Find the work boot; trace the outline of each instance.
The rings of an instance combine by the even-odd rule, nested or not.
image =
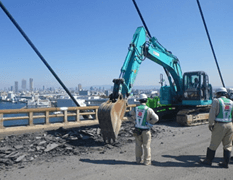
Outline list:
[[[143,163],[143,159],[139,158],[136,158],[136,163],[139,164]]]
[[[144,163],[144,165],[149,166],[147,165],[151,165],[151,161],[150,160],[146,160]]]
[[[204,160],[200,160],[199,163],[202,164],[211,166],[212,164],[212,160],[214,159],[215,155],[215,151],[211,150],[212,149],[207,148],[207,152],[206,157]]]
[[[225,150],[224,151],[224,158],[223,162],[221,162],[220,161],[219,166],[224,168],[228,168],[228,166],[230,159],[231,155],[231,151]]]

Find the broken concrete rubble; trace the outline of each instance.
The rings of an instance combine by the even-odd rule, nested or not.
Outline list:
[[[115,148],[119,148],[125,144],[134,142],[134,139],[132,131],[133,129],[133,123],[129,122],[123,122],[117,141],[111,144],[105,144],[101,136],[101,131],[98,125],[89,127],[84,127],[68,129],[60,128],[56,130],[44,132],[28,133],[19,135],[15,135],[5,136],[4,139],[0,140],[0,171],[4,169],[8,169],[13,166],[21,168],[32,162],[41,161],[47,161],[55,157],[61,156],[72,155],[78,155],[92,153],[97,151],[101,154],[103,154],[108,150]],[[152,130],[152,136],[157,136],[157,134],[161,132],[160,128],[156,128]]]

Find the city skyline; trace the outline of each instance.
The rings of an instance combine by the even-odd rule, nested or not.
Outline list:
[[[28,87],[25,88],[19,88],[20,84],[19,85],[18,81],[14,81],[14,87],[13,85],[8,87],[0,88],[0,92],[1,91],[7,90],[16,92],[24,90],[31,91],[38,90],[54,89],[63,89],[65,91],[62,87],[58,85],[58,86],[55,87],[51,86],[47,86],[47,87],[43,85],[41,86],[36,87],[32,88],[33,90],[29,87],[31,87],[30,80],[32,80],[33,84],[35,83],[34,82],[33,78],[29,78],[29,83]],[[83,90],[103,90],[112,89],[114,84],[110,85],[96,85],[84,86],[80,83],[75,86],[75,85],[71,87],[66,87],[69,89],[78,90],[76,91]],[[151,85],[152,86],[134,86],[133,90],[134,89],[159,89],[160,87],[160,85],[155,86]],[[23,79],[22,79],[21,82],[27,80]],[[21,87],[22,87],[22,83],[21,83]]]
[[[113,85],[112,80],[119,77],[120,71],[128,52],[128,48],[137,27],[142,26],[142,23],[136,11],[132,1],[81,1],[71,0],[64,4],[64,1],[58,0],[23,1],[11,0],[2,0],[2,2],[44,57],[62,81],[68,87],[75,87],[80,83],[85,87],[92,86]],[[206,34],[196,1],[190,1],[182,0],[178,3],[175,1],[164,1],[158,2],[150,0],[146,2],[142,0],[136,0],[140,10],[146,22],[151,35],[157,38],[161,44],[179,58],[183,73],[190,71],[204,71],[209,75],[210,83],[214,86],[221,86],[221,82]],[[0,89],[2,89],[14,86],[14,81],[22,81],[17,78],[23,76],[26,80],[33,76],[34,84],[34,88],[44,87],[60,87],[60,85],[13,25],[4,12],[0,9],[1,34],[2,34],[0,43],[1,49],[0,59],[3,63],[1,67],[0,82]],[[229,53],[233,47],[232,39],[233,37],[233,26],[231,23],[233,1],[227,0],[220,1],[214,0],[199,0],[202,8],[216,54],[221,72],[226,86],[229,87],[233,86],[232,72],[230,64],[232,60]],[[160,74],[165,75],[163,67],[147,59],[141,65],[137,76],[135,82],[134,86],[159,86]]]
[[[44,86],[46,85],[38,86],[34,87],[34,80],[33,78],[29,78],[28,81],[29,83],[27,83],[27,80],[23,78],[21,81],[21,84],[18,83],[18,81],[14,81],[14,85],[11,85],[7,87],[0,88],[0,91],[7,90],[13,91],[16,92],[24,90],[30,91],[39,90],[54,89],[63,89],[58,83],[58,86]],[[78,85],[74,85],[70,87],[65,86],[69,89],[73,89],[78,91],[83,90],[92,90],[93,88],[98,89],[112,89],[114,85],[115,84],[109,85],[96,85],[84,86],[80,83],[76,84]],[[161,85],[161,84],[159,85],[135,85],[134,84],[133,89],[160,89]],[[165,80],[163,84],[164,85],[168,84],[167,80],[166,82]],[[211,87],[216,88],[221,87],[219,86],[213,86]],[[228,86],[228,88],[233,88],[233,86]],[[22,86],[21,87],[21,88],[18,87]],[[28,84],[28,86],[26,85]]]
[[[14,81],[14,86],[5,87],[1,89],[0,87],[0,90],[2,90],[6,89],[17,92],[20,90],[28,90],[33,91],[34,89],[34,82],[33,78],[29,78],[28,82],[29,82],[27,87],[27,81],[24,77],[21,81],[21,88],[19,88],[19,83],[18,81]],[[61,86],[56,87],[48,86],[47,88],[43,85],[42,87],[36,87],[36,89],[41,89],[46,90],[44,89],[55,88],[59,88],[63,89],[62,88]],[[105,87],[103,86],[107,86],[106,85],[98,86],[100,85],[93,86],[93,85],[87,88],[89,89],[96,89],[94,88],[103,89],[101,88],[105,89]],[[76,84],[78,85],[73,87],[69,87],[70,89],[74,88],[78,90],[79,91],[83,89],[82,86],[83,88],[82,84],[78,83],[80,84]],[[88,87],[84,87],[86,88]]]

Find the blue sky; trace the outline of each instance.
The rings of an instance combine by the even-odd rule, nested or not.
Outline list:
[[[119,77],[121,67],[128,51],[128,46],[137,27],[142,26],[142,23],[131,0],[19,0],[0,0],[4,5],[67,87],[76,87],[80,83],[84,86],[90,86],[113,85],[112,80]],[[221,82],[199,11],[196,0],[178,0],[180,1],[168,0],[159,1],[153,0],[136,0],[137,3],[152,36],[155,36],[163,46],[179,58],[183,73],[189,71],[196,71],[201,70],[207,72],[212,86],[221,86]],[[0,89],[14,85],[14,81],[19,81],[20,87],[22,79],[26,79],[28,84],[29,78],[34,78],[34,86],[40,88],[44,85],[47,87],[59,87],[60,85],[11,22],[0,8],[0,45],[1,49],[0,58]],[[233,0],[199,0],[202,8],[224,81],[227,87],[233,86],[233,81],[232,58],[231,54],[233,47],[233,28],[232,21],[233,13],[232,9],[233,5]],[[148,59],[141,64],[134,86],[149,86],[153,85],[158,86],[161,72],[165,76],[163,68],[159,65]]]

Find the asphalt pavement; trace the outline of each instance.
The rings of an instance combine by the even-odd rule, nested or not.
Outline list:
[[[198,162],[201,158],[205,158],[207,148],[209,144],[211,134],[208,129],[208,125],[204,125],[191,127],[182,127],[173,122],[169,122],[165,123],[157,124],[155,130],[159,130],[158,133],[153,134],[151,149],[152,149],[152,165],[148,166],[136,164],[134,151],[135,149],[135,143],[132,137],[127,137],[128,139],[124,145],[117,147],[109,145],[106,151],[98,151],[98,147],[95,151],[88,153],[76,155],[67,155],[57,156],[49,159],[28,164],[22,167],[13,167],[13,168],[0,171],[0,180],[10,180],[14,179],[21,180],[29,179],[38,180],[54,180],[52,179],[61,180],[63,179],[68,180],[80,179],[85,180],[97,179],[106,180],[112,179],[117,180],[125,180],[129,179],[138,180],[146,179],[171,180],[185,180],[189,179],[194,180],[228,180],[233,179],[233,163],[230,164],[228,169],[221,168],[217,165],[222,159],[223,152],[222,145],[220,145],[216,152],[216,156],[211,167],[207,167],[201,166]]]

